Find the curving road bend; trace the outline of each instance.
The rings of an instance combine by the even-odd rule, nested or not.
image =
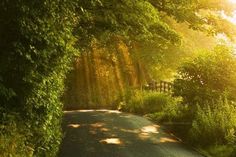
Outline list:
[[[80,110],[76,111],[65,111],[64,116],[63,125],[64,137],[58,157],[204,157],[186,146],[170,135],[164,132],[161,127],[142,117],[111,110]]]

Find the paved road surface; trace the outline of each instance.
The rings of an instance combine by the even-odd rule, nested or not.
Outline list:
[[[59,157],[203,157],[192,149],[187,147],[170,135],[164,132],[160,126],[154,124],[145,118],[116,111],[106,110],[82,110],[78,111],[69,111],[65,112],[63,124],[63,128],[65,135],[59,154]]]

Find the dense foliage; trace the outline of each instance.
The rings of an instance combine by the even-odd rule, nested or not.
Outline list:
[[[196,112],[196,116],[194,120],[192,125],[192,129],[190,131],[191,140],[196,144],[206,145],[219,144],[228,144],[235,145],[236,141],[236,135],[235,137],[236,129],[236,117],[234,113],[236,112],[236,108],[235,104],[233,104],[227,101],[227,99],[219,99],[214,105],[213,109],[212,106],[211,108],[212,104],[211,105],[207,104],[201,105],[205,107],[201,107],[199,105]],[[201,141],[198,139],[201,138]]]
[[[70,68],[73,58],[79,51],[85,53],[95,52],[96,46],[94,40],[103,48],[116,52],[116,50],[121,49],[116,42],[121,42],[125,44],[127,51],[131,52],[132,49],[148,56],[150,51],[144,51],[146,47],[150,46],[158,52],[167,52],[169,48],[177,45],[181,43],[181,37],[175,30],[166,20],[169,17],[178,22],[184,22],[191,28],[212,34],[221,33],[225,33],[231,36],[235,35],[235,30],[229,22],[221,16],[220,11],[224,10],[228,13],[233,10],[234,6],[225,1],[215,3],[211,0],[192,1],[186,0],[176,1],[162,0],[164,1],[150,0],[75,0],[43,0],[37,1],[19,0],[15,1],[3,0],[0,3],[0,105],[0,156],[55,156],[61,137],[60,124],[63,104],[61,102],[61,96],[64,90],[64,82],[65,76]],[[149,108],[154,107],[150,104],[156,103],[155,96],[147,94],[144,101]],[[88,64],[98,65],[91,56],[89,62],[84,62],[85,66]],[[120,69],[123,69],[123,74],[129,70],[120,62]],[[89,66],[89,70],[94,72],[97,75],[96,67]],[[93,87],[94,91],[98,91],[98,83]],[[141,61],[137,60],[133,63],[141,65]],[[109,59],[115,59],[111,54]],[[96,79],[85,80],[88,81],[96,81]],[[141,54],[136,58],[142,58]],[[125,87],[131,84],[125,83]],[[222,25],[223,21],[227,25]],[[126,62],[128,66],[130,62]],[[94,100],[98,100],[95,96]]]
[[[159,93],[146,94],[142,95],[138,94],[132,94],[133,96],[129,98],[128,108],[130,112],[134,112],[141,107],[142,114],[147,114],[152,120],[164,123],[168,122],[168,127],[178,135],[202,150],[204,154],[220,157],[223,156],[231,157],[235,156],[236,126],[236,120],[235,113],[236,105],[235,101],[236,95],[235,96],[236,82],[236,58],[233,49],[223,45],[219,45],[212,51],[208,51],[200,52],[199,55],[192,59],[189,59],[179,67],[179,72],[174,82],[173,96],[178,96],[183,98],[183,102],[179,101],[175,102],[176,98],[175,97],[165,96],[166,99],[164,107],[160,108],[163,103],[162,98]],[[145,102],[151,102],[154,106],[150,107],[149,103]],[[158,110],[155,109],[159,106]]]
[[[208,151],[204,154],[209,154],[212,156],[223,157],[234,157],[236,150],[235,143],[236,145],[236,115],[235,117],[236,108],[235,104],[227,100],[222,98],[217,101],[213,104],[200,104],[204,107],[197,106],[196,115],[192,123],[192,126],[189,132],[188,140],[196,146],[196,145],[202,149],[202,148]]]
[[[152,91],[130,90],[128,91],[127,91],[124,97],[123,101],[120,102],[119,105],[120,110],[122,110],[133,113],[139,114],[143,114],[161,112],[165,112],[171,115],[167,117],[170,118],[171,118],[172,115],[177,115],[176,111],[178,110],[174,109],[179,106],[177,105],[181,105],[180,102],[181,102],[181,98],[174,98],[169,95],[170,94],[156,92]]]
[[[235,33],[235,26],[222,16],[222,12],[229,15],[236,6],[226,1],[214,1],[210,0],[192,1],[182,0],[177,2],[165,0],[161,1],[149,0],[125,0],[117,1],[95,0],[93,1],[77,1],[76,14],[79,15],[79,22],[75,30],[75,35],[78,40],[76,46],[83,54],[75,62],[74,67],[75,69],[68,78],[68,88],[66,96],[68,108],[85,107],[91,106],[94,107],[98,104],[111,106],[116,99],[118,94],[124,92],[124,89],[131,87],[139,87],[153,79],[165,79],[169,76],[173,76],[173,72],[179,63],[183,58],[192,54],[193,49],[202,48],[211,48],[213,44],[213,39],[202,34],[200,35],[199,31],[212,35],[219,33],[224,33],[231,36]],[[125,53],[120,51],[120,41],[127,50]],[[103,91],[110,91],[109,96],[105,98]],[[112,92],[115,87],[117,92]],[[189,28],[196,31],[191,32]],[[79,104],[75,103],[79,100]],[[177,24],[182,23],[182,25]]]
[[[178,75],[174,83],[174,95],[181,96],[183,97],[185,103],[192,105],[199,103],[199,106],[202,102],[218,100],[220,97],[226,95],[229,100],[235,100],[236,82],[236,58],[233,53],[232,49],[228,48],[224,46],[217,46],[214,51],[210,52],[205,52],[196,58],[192,60],[187,61],[181,66],[179,70]]]
[[[236,58],[231,48],[222,45],[217,47],[212,51],[202,53],[194,59],[187,61],[180,67],[178,75],[174,83],[174,94],[183,97],[183,103],[188,105],[188,110],[193,115],[189,117],[189,121],[192,125],[186,129],[189,133],[188,137],[185,136],[189,141],[203,149],[207,150],[208,154],[215,156],[234,156],[235,148],[236,135],[235,131],[236,127],[236,122],[235,111],[236,105],[235,101],[236,97],[235,93],[236,89]],[[184,115],[187,113],[180,113]]]
[[[27,153],[29,147],[33,152],[34,156],[54,156],[60,143],[60,122],[62,107],[60,100],[61,93],[63,92],[63,85],[64,75],[68,68],[68,64],[73,56],[71,45],[72,41],[72,26],[76,19],[73,16],[73,7],[66,0],[65,2],[45,0],[41,1],[15,1],[15,3],[3,0],[0,4],[0,19],[1,23],[0,30],[0,47],[1,51],[0,62],[0,105],[0,110],[1,140],[1,152],[5,156],[17,155],[24,156],[21,152],[25,148]],[[10,147],[17,148],[11,151]]]

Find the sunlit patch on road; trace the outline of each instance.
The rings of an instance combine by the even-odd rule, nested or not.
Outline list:
[[[94,130],[90,130],[89,133],[93,135],[97,134],[97,131]]]
[[[121,112],[117,110],[111,110],[102,109],[98,110],[95,110],[101,112],[114,113],[120,114]]]
[[[74,113],[79,112],[83,113],[92,112],[102,112],[111,113],[115,113],[120,114],[121,112],[117,110],[112,110],[100,109],[98,110],[94,109],[90,109],[88,110],[80,110],[68,111],[64,111],[64,113]]]
[[[161,138],[160,139],[161,144],[162,143],[169,142],[174,142],[172,143],[180,142],[172,138],[167,137],[163,137]]]
[[[76,110],[79,112],[94,112],[96,110]]]
[[[135,129],[126,129],[122,128],[118,130],[129,133],[133,133],[136,134],[140,132],[139,130]]]
[[[144,126],[141,130],[141,132],[146,133],[159,133],[158,130],[158,128],[161,126],[155,125],[151,125],[147,126]]]
[[[71,113],[84,112],[92,112],[96,110],[74,110],[72,111],[64,111],[64,113]]]
[[[100,131],[105,132],[107,132],[111,130],[107,128],[106,128],[100,128]]]
[[[150,137],[149,133],[147,133],[143,132],[139,134],[138,137],[142,140],[146,140],[150,138]]]
[[[67,127],[74,128],[79,128],[80,126],[80,124],[70,124],[68,125],[67,126]]]
[[[88,111],[87,113],[77,111],[71,112],[65,115],[66,124],[65,122],[65,129],[66,133],[65,134],[64,142],[61,148],[60,157],[73,157],[81,156],[102,157],[106,156],[111,157],[126,157],[128,153],[136,157],[155,157],[157,154],[165,157],[169,156],[186,157],[201,157],[201,155],[191,155],[196,153],[192,151],[187,149],[180,144],[181,142],[172,135],[165,133],[162,128],[158,125],[152,123],[146,119],[134,115],[123,113],[119,114],[102,111],[96,111],[92,112]]]
[[[102,127],[106,124],[102,123],[99,122],[97,123],[90,124],[91,127],[98,128]]]
[[[119,145],[123,144],[119,138],[108,138],[101,140],[98,142],[105,144],[110,144]]]

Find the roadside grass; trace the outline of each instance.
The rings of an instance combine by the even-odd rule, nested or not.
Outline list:
[[[197,149],[200,153],[208,157],[236,157],[236,112],[236,108],[234,103],[230,102],[225,98],[225,99],[220,98],[219,100],[210,103],[208,102],[203,103],[196,106],[186,105],[182,103],[181,98],[177,97],[173,97],[167,94],[160,93],[156,92],[151,93],[146,91],[134,91],[134,93],[131,93],[122,103],[122,110],[128,112],[144,115],[154,122],[159,123],[165,126],[169,131],[189,145],[190,145]]]
[[[3,157],[33,157],[33,155],[34,149],[27,144],[27,139],[25,135],[27,131],[28,130],[23,130],[23,127],[19,126],[12,122],[13,123],[11,123],[7,125],[0,125],[0,156]]]
[[[236,157],[236,147],[231,145],[211,145],[213,146],[204,147],[206,148],[198,147],[197,146],[197,150],[201,153],[207,157]]]

